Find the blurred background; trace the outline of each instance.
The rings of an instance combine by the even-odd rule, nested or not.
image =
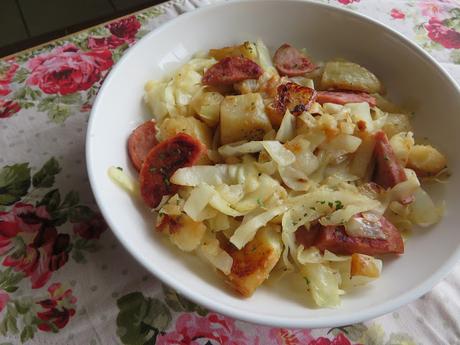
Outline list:
[[[51,40],[133,12],[163,2],[163,0],[46,0],[0,0],[0,58]]]

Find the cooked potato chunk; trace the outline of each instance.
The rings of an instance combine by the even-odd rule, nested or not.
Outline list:
[[[413,136],[411,132],[405,133],[407,132],[402,132],[395,135],[390,139],[390,143],[392,147],[396,157],[402,166],[406,166],[409,156],[409,154],[414,145]]]
[[[157,226],[158,230],[168,235],[172,243],[176,245],[180,249],[187,252],[195,249],[199,246],[206,231],[206,227],[203,222],[199,222],[193,221],[190,217],[185,214],[174,216],[164,215]]]
[[[175,116],[177,117],[168,117],[161,123],[159,127],[161,138],[163,141],[181,132],[183,132],[192,136],[199,140],[205,145],[210,148],[212,144],[212,132],[210,128],[205,124],[199,120],[193,117]]]
[[[259,85],[258,86],[258,81],[255,79],[248,79],[234,84],[233,86],[235,90],[241,94],[244,94],[257,92]]]
[[[375,75],[363,67],[355,63],[344,61],[333,61],[326,63],[321,80],[321,89],[335,89],[356,91],[360,91],[370,93],[378,93],[382,92],[382,85]]]
[[[364,276],[372,278],[379,278],[382,266],[382,262],[374,257],[362,254],[354,253],[351,257],[351,268],[350,275],[351,277],[356,276]]]
[[[443,154],[442,154],[436,149],[429,145],[414,145],[410,151],[409,154],[407,166],[412,169],[420,176],[430,176],[435,175],[445,168],[447,164],[447,160]]]
[[[265,134],[273,128],[265,112],[263,100],[260,94],[256,93],[250,93],[248,94],[233,96],[226,96],[221,104],[220,115],[220,125],[221,143],[226,144],[243,140],[262,140]]]
[[[226,47],[218,49],[213,49],[209,50],[209,56],[210,56],[218,60],[228,57],[235,56],[239,56],[247,58],[257,62],[257,52],[255,44],[250,42],[244,42],[243,44],[235,46]]]
[[[233,263],[231,272],[227,277],[227,281],[234,290],[246,297],[250,297],[258,286],[259,286],[268,278],[269,274],[280,258],[282,250],[282,245],[279,233],[275,232],[272,227],[265,227],[258,231],[254,239],[245,245],[241,250],[237,250],[232,244],[228,243],[223,248],[233,257]]]
[[[213,127],[217,125],[219,121],[220,115],[220,105],[224,98],[220,93],[216,92],[203,92],[198,94],[192,99],[191,104],[192,109],[197,113],[201,120],[207,124],[208,126]]]
[[[390,138],[399,133],[412,131],[412,127],[410,123],[409,116],[405,114],[398,114],[388,113],[387,118],[384,125],[381,129],[384,131],[388,138]]]

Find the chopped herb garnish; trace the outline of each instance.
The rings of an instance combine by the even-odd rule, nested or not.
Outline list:
[[[257,198],[257,203],[260,207],[264,207],[264,204],[260,198]]]
[[[385,161],[389,161],[389,159],[387,155],[383,155],[385,156],[383,157]]]
[[[123,171],[123,168],[121,167],[117,167],[115,168],[121,171]]]
[[[170,182],[168,177],[163,177],[163,180],[166,186],[170,186]]]
[[[314,207],[310,207],[310,209],[316,211],[316,208]]]
[[[340,200],[336,200],[335,203],[335,209],[338,210],[343,209],[344,207],[341,201]]]
[[[150,167],[149,170],[149,172],[154,173],[158,172],[157,171],[157,168],[155,167]]]
[[[309,280],[307,279],[309,278],[303,277],[307,286],[309,285]]]
[[[331,208],[333,208],[333,203],[332,202],[328,202],[328,206]]]
[[[322,204],[323,205],[327,202],[323,200],[324,201],[317,201],[315,202]]]

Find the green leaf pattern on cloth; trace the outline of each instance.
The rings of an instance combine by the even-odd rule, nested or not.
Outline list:
[[[0,213],[0,310],[1,314],[0,335],[18,335],[22,343],[34,338],[36,331],[56,333],[67,324],[75,312],[76,297],[72,295],[72,289],[65,289],[59,281],[47,286],[48,296],[35,300],[39,295],[22,296],[17,293],[20,286],[33,290],[45,287],[55,272],[60,271],[68,262],[69,254],[80,257],[79,262],[86,261],[86,254],[96,252],[99,248],[97,241],[106,228],[105,223],[97,211],[79,203],[79,194],[75,191],[69,191],[62,200],[59,188],[54,188],[56,177],[62,170],[57,159],[53,157],[48,160],[31,177],[30,163],[19,163],[2,167],[0,171],[0,181],[2,186],[0,197],[6,207]],[[72,226],[73,234],[63,229]]]
[[[30,169],[27,163],[23,163],[4,167],[0,172],[0,205],[10,205],[19,200],[26,194],[29,188],[30,184]]]
[[[305,330],[265,327],[238,321],[215,313],[195,304],[156,280],[128,255],[110,232],[96,207],[90,191],[84,165],[84,137],[91,107],[101,85],[112,67],[134,43],[153,29],[182,13],[216,0],[174,0],[0,60],[0,345],[27,343],[47,344],[206,345],[279,345],[371,345],[460,344],[458,289],[460,268],[427,296],[398,311],[364,323],[328,329]],[[425,49],[460,80],[460,22],[460,3],[456,0],[387,0],[315,0],[369,15],[401,32]]]

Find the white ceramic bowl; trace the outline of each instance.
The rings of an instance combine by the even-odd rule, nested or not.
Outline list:
[[[228,2],[205,8],[183,15],[150,33],[126,53],[105,81],[93,108],[87,135],[87,163],[90,180],[97,202],[112,230],[124,246],[139,262],[160,279],[184,295],[210,309],[238,319],[263,324],[286,327],[329,327],[363,321],[391,311],[419,297],[428,291],[445,276],[460,257],[460,232],[458,228],[460,217],[456,204],[460,192],[459,167],[460,92],[456,84],[432,58],[417,46],[386,26],[352,12],[316,3],[286,0],[269,1]],[[298,47],[306,47],[315,60],[343,57],[364,65],[379,76],[388,89],[390,98],[416,111],[414,121],[418,138],[426,136],[448,156],[450,168],[454,173],[444,190],[433,190],[436,197],[447,200],[447,212],[441,223],[430,229],[417,231],[407,243],[406,252],[402,257],[385,260],[382,277],[372,285],[345,296],[341,306],[336,309],[313,309],[307,305],[305,295],[299,287],[281,283],[276,287],[263,286],[249,299],[240,298],[230,292],[211,268],[191,255],[180,252],[167,245],[153,230],[152,216],[140,202],[135,202],[107,177],[107,168],[112,165],[124,167],[130,175],[137,176],[130,165],[126,150],[126,142],[131,130],[150,116],[142,101],[144,83],[150,79],[156,79],[187,61],[194,52],[232,44],[261,37],[272,50],[287,41]]]

